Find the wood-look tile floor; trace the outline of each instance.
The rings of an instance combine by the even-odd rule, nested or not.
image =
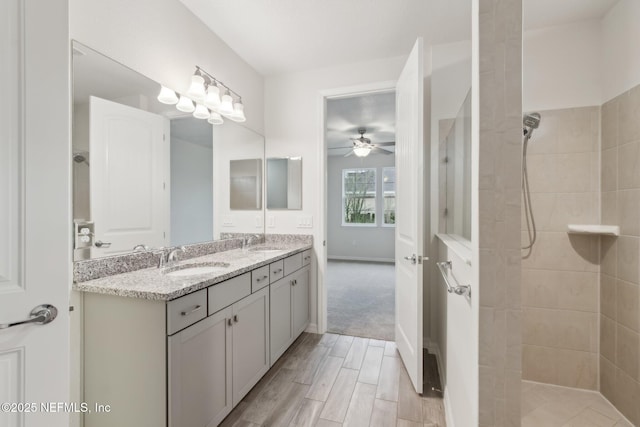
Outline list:
[[[224,427],[297,426],[336,427],[341,426],[445,427],[444,409],[442,399],[431,397],[422,397],[415,392],[393,342],[331,334],[320,335],[304,333],[274,365],[263,378],[220,425]]]
[[[522,427],[633,427],[603,396],[596,392],[562,387],[525,381],[522,381]]]

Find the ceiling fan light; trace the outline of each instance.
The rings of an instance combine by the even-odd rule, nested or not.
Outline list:
[[[356,156],[360,157],[364,157],[368,156],[371,151],[371,147],[369,146],[361,145],[363,146],[357,146],[353,148],[353,151]]]
[[[190,97],[197,101],[203,101],[205,98],[206,92],[205,94],[204,79],[201,75],[196,74],[191,77],[191,83],[187,93]]]
[[[230,91],[227,89],[222,97],[221,102],[219,109],[220,114],[227,116],[233,114],[234,110],[233,104],[233,100],[231,96]]]
[[[179,99],[174,91],[164,86],[161,86],[161,89],[159,94],[157,98],[158,101],[164,104],[174,105],[174,104],[178,103]]]
[[[210,116],[209,110],[203,105],[201,104],[197,104],[193,114],[194,117],[200,119],[208,119]]]
[[[207,123],[209,123],[213,125],[220,125],[224,123],[224,121],[220,114],[214,111],[212,112],[211,113]]]
[[[177,102],[176,108],[180,111],[186,112],[189,113],[193,112],[195,109],[194,104],[193,106],[193,101],[185,96],[181,95],[178,104]]]

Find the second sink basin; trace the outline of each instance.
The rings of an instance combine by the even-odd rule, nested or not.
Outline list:
[[[170,277],[184,277],[218,273],[222,273],[228,268],[230,264],[221,262],[214,262],[212,263],[197,263],[187,264],[171,267],[165,270],[164,274]]]

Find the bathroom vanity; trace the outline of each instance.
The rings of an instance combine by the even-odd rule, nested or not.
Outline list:
[[[73,284],[75,289],[82,292],[84,320],[84,399],[92,409],[94,404],[110,406],[110,411],[85,413],[85,427],[116,426],[157,427],[216,426],[227,416],[309,324],[309,291],[312,254],[310,242],[297,241],[285,244],[228,250],[185,260],[168,269],[150,268]]]

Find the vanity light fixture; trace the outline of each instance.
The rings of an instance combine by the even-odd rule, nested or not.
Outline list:
[[[368,156],[371,150],[371,147],[364,145],[360,145],[362,146],[357,146],[353,148],[353,151],[356,156],[360,157],[364,157]]]
[[[214,111],[215,112],[211,112],[208,122],[209,123],[213,125],[220,125],[224,123],[224,121],[220,114]]]
[[[199,102],[204,101],[206,95],[204,83],[205,82],[204,78],[200,75],[199,68],[196,72],[191,78],[191,83],[189,88],[187,92],[187,95],[194,100]]]
[[[224,95],[222,97],[221,103],[219,108],[219,112],[224,115],[227,116],[233,114],[234,110],[233,103],[233,99],[228,88],[227,88]]]
[[[211,124],[218,125],[224,123],[223,116],[237,122],[245,122],[244,106],[240,95],[222,82],[196,65],[196,71],[191,77],[190,85],[186,95],[180,94],[162,85],[157,100],[165,104],[175,104],[178,110],[189,113],[193,113],[194,117],[207,120]],[[225,95],[220,96],[222,87]]]
[[[183,95],[181,95],[179,101],[176,106],[177,109],[181,111],[189,113],[194,112],[195,108],[192,100]]]
[[[193,115],[195,118],[202,119],[209,119],[210,115],[209,111],[205,106],[201,104],[197,104],[194,113],[193,111]]]
[[[177,104],[179,100],[178,97],[174,91],[164,86],[161,86],[161,90],[157,98],[159,102],[166,104],[172,105]]]

